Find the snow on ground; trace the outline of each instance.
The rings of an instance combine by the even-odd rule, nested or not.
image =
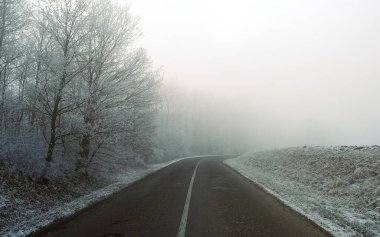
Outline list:
[[[13,187],[13,189],[7,186],[8,190],[4,190],[4,186],[0,188],[0,236],[25,236],[36,231],[41,228],[52,223],[57,220],[67,217],[81,210],[90,205],[102,200],[145,176],[169,165],[185,158],[179,159],[164,163],[152,165],[147,168],[131,169],[123,175],[118,176],[118,181],[100,189],[83,191],[85,195],[67,193],[67,190],[50,190],[53,188],[49,186],[49,190],[41,190],[41,188],[31,187]],[[6,192],[13,194],[12,201],[8,200],[1,194]],[[36,192],[41,194],[39,196],[34,193]],[[75,187],[81,189],[85,187]],[[189,159],[194,157],[185,157]]]
[[[0,196],[0,208],[6,205],[7,199],[5,196],[1,195]]]
[[[248,153],[234,159],[226,160],[225,163],[262,187],[280,199],[284,203],[307,217],[336,236],[380,236],[380,146],[367,147],[347,146],[340,147],[316,147],[292,148]]]

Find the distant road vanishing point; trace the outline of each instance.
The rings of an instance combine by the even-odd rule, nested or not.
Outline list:
[[[186,237],[263,236],[315,237],[331,236],[306,219],[283,205],[276,199],[223,164],[224,157],[203,157],[182,160],[144,178],[103,201],[81,212],[69,219],[52,225],[32,236],[77,237],[143,237],[147,236],[168,237]]]

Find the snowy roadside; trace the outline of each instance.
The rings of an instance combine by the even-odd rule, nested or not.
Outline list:
[[[320,147],[304,148],[291,148],[245,154],[237,158],[226,160],[226,164],[257,184],[280,200],[285,204],[303,215],[336,236],[380,236],[380,204],[378,200],[380,196],[380,147],[336,147],[324,148]]]
[[[1,196],[0,194],[0,208],[6,205],[7,198],[5,196]]]
[[[186,157],[178,159],[172,161],[159,164],[151,165],[150,168],[131,171],[124,175],[119,177],[118,182],[109,185],[105,187],[78,198],[70,202],[64,204],[37,216],[35,214],[31,209],[29,217],[24,219],[26,220],[11,226],[5,226],[0,232],[0,236],[15,237],[28,235],[56,221],[70,216],[81,210],[106,198],[113,194],[150,174],[181,160],[191,158],[197,158],[195,157]],[[0,196],[0,205],[6,205],[6,198]]]

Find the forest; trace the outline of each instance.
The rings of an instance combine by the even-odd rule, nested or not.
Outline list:
[[[118,166],[121,173],[124,166],[159,162],[189,155],[218,153],[225,152],[230,153],[237,152],[239,148],[231,134],[237,131],[233,116],[227,113],[233,106],[221,102],[219,97],[209,99],[206,92],[187,90],[179,83],[165,80],[163,70],[155,68],[145,50],[136,44],[142,35],[138,22],[130,13],[128,6],[109,0],[45,0],[37,1],[15,0],[3,0],[0,7],[0,96],[0,169],[4,174],[43,183],[59,178],[81,175],[98,175],[99,168],[110,164]],[[216,124],[211,122],[221,118],[224,122]]]

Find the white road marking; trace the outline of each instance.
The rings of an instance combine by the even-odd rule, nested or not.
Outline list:
[[[200,161],[199,161],[196,166],[193,173],[188,190],[183,211],[181,220],[177,237],[184,237],[185,235],[186,228],[187,222],[188,214],[190,203],[191,195],[194,181],[198,167],[200,163]]]

